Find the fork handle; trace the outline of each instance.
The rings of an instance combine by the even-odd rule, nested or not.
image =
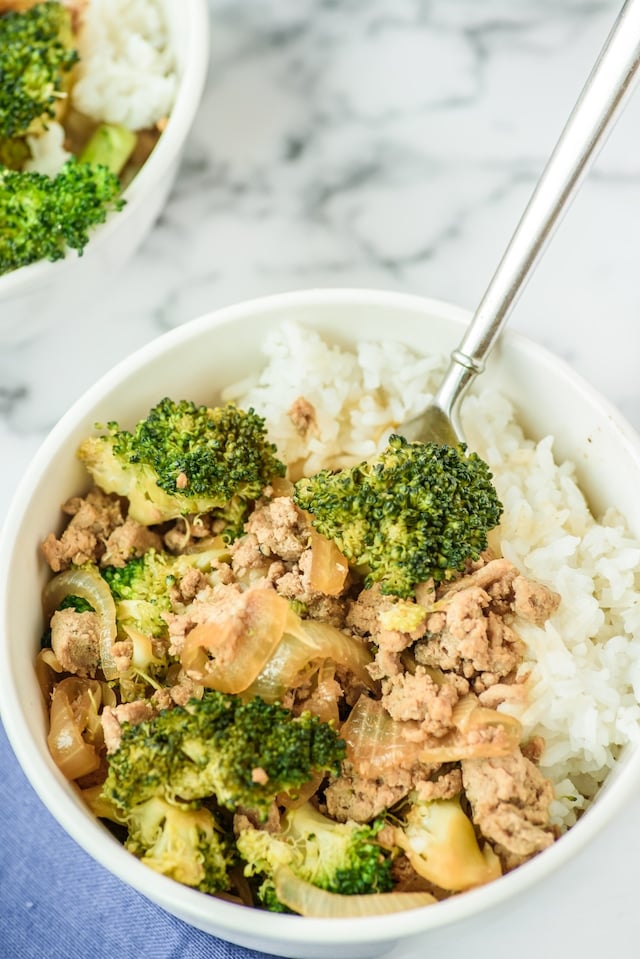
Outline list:
[[[435,404],[449,416],[455,416],[454,406],[474,377],[484,369],[485,361],[519,296],[589,168],[631,94],[640,61],[640,0],[627,0],[611,31],[497,268],[458,347],[451,355],[451,362],[434,399]]]

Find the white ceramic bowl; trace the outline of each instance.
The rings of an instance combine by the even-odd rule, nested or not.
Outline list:
[[[346,345],[358,338],[396,338],[421,350],[448,350],[456,345],[469,314],[459,308],[436,301],[383,292],[326,290],[295,293],[252,301],[199,318],[154,341],[117,366],[82,397],[56,426],[34,459],[13,501],[0,546],[0,700],[6,731],[27,777],[50,811],[79,845],[110,871],[157,904],[196,927],[243,946],[297,959],[378,956],[399,943],[428,946],[428,931],[471,917],[525,891],[557,870],[591,840],[638,788],[640,753],[630,750],[607,782],[594,804],[573,829],[535,859],[491,884],[430,907],[391,916],[361,919],[319,920],[256,911],[208,897],[156,874],[133,858],[90,813],[53,764],[45,743],[46,715],[32,667],[42,627],[38,597],[47,575],[37,548],[51,528],[60,503],[88,485],[74,451],[96,421],[114,419],[132,425],[164,394],[212,403],[215,391],[263,362],[259,346],[266,332],[285,319],[297,319]],[[576,461],[581,482],[596,511],[613,502],[624,512],[634,533],[640,536],[640,440],[616,411],[558,359],[524,337],[507,333],[503,338],[484,375],[514,400],[526,430],[533,438],[555,433],[557,454]]]
[[[178,88],[174,105],[166,127],[149,159],[125,191],[126,206],[93,231],[82,256],[70,251],[64,259],[55,262],[41,261],[0,276],[0,344],[22,340],[80,310],[89,309],[92,299],[99,298],[100,289],[112,280],[114,274],[133,254],[150,230],[163,207],[175,179],[185,142],[194,122],[207,74],[209,55],[209,14],[207,0],[159,0],[166,14],[171,43],[175,51],[178,79]]]

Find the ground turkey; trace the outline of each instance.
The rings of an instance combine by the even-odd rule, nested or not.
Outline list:
[[[94,676],[100,663],[100,644],[99,640],[100,618],[94,611],[79,612],[70,608],[54,612],[51,622],[51,647],[58,661],[63,670],[83,678]]]
[[[469,680],[475,693],[480,693],[497,683],[513,676],[523,657],[523,644],[505,617],[523,616],[539,625],[556,609],[560,597],[544,586],[530,581],[521,576],[513,565],[504,559],[495,559],[439,592],[435,609],[427,619],[427,632],[424,639],[415,644],[415,660],[423,665],[455,672]]]
[[[163,541],[158,534],[133,520],[124,518],[119,497],[105,493],[96,487],[89,492],[86,497],[73,497],[63,505],[62,511],[72,517],[59,539],[51,532],[41,545],[43,555],[53,572],[60,572],[72,565],[81,565],[88,562],[122,567],[133,557],[140,556],[150,548],[161,549]]]
[[[553,797],[553,787],[536,766],[518,750],[500,758],[463,760],[461,765],[463,785],[473,813],[473,819],[483,836],[491,842],[507,869],[513,868],[552,844],[555,837],[549,825],[549,807]]]

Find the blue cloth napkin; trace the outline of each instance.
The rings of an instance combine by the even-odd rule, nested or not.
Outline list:
[[[41,802],[26,780],[0,724],[0,954],[3,959],[265,959],[265,954],[231,945],[197,930],[172,917],[121,882],[96,863],[68,837]]]

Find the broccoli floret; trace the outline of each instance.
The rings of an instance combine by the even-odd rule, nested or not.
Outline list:
[[[108,585],[115,604],[117,637],[121,641],[129,641],[132,645],[131,668],[119,674],[120,696],[126,701],[147,696],[147,686],[158,688],[166,684],[168,671],[179,662],[178,657],[169,654],[169,631],[165,614],[172,610],[171,590],[190,569],[198,569],[206,576],[212,573],[215,561],[226,554],[226,547],[214,541],[210,548],[197,552],[175,556],[152,548],[139,557],[132,558],[122,567],[107,566],[98,570]]]
[[[70,608],[80,613],[85,612],[95,612],[94,608],[90,602],[84,598],[80,596],[69,594],[61,601],[58,607],[59,610],[69,609]]]
[[[412,443],[394,434],[385,450],[370,461],[336,472],[325,470],[295,483],[293,498],[298,506],[312,514],[312,523],[318,531],[336,543],[351,565],[364,571],[366,588],[378,582],[383,593],[409,597],[416,585],[433,577],[436,582],[449,578],[471,559],[476,559],[487,544],[487,531],[498,524],[502,511],[487,464],[475,453],[467,454],[464,444],[457,448],[433,443]]]
[[[316,774],[337,771],[345,753],[345,745],[331,725],[308,713],[296,716],[278,704],[269,704],[257,697],[245,703],[237,696],[206,690],[201,700],[193,699],[184,707],[175,707],[137,725],[124,725],[119,748],[109,758],[109,768],[103,791],[104,796],[123,812],[155,796],[172,801],[194,801],[214,797],[221,806],[233,811],[239,806],[253,809],[263,817],[279,793],[294,792]]]
[[[120,124],[102,123],[97,127],[79,155],[79,161],[83,163],[106,166],[113,174],[120,174],[134,151],[137,141],[136,133]]]
[[[287,812],[283,818],[281,832],[275,833],[251,827],[242,830],[237,840],[238,851],[246,863],[244,875],[263,877],[258,890],[258,897],[265,907],[272,911],[284,911],[285,907],[279,901],[274,888],[273,876],[280,867],[286,866],[300,878],[330,892],[346,895],[359,895],[386,892],[392,889],[392,857],[389,851],[381,846],[377,838],[384,823],[383,819],[364,825],[353,822],[339,823],[327,818],[308,802]]]
[[[180,806],[159,797],[155,797],[134,807],[127,816],[128,836],[124,846],[146,865],[162,874],[207,893],[215,893],[227,890],[230,885],[228,871],[232,858],[211,811],[203,806],[196,807]]]
[[[0,275],[40,260],[54,261],[63,258],[70,247],[81,254],[89,240],[89,234],[92,228],[105,221],[109,212],[120,209],[125,203],[119,196],[120,184],[119,178],[104,166],[81,163],[71,157],[55,177],[31,171],[18,171],[0,167],[0,269]]]
[[[418,875],[444,890],[461,891],[489,882],[501,875],[500,861],[488,844],[480,848],[472,822],[465,814],[457,798],[446,800],[418,801],[411,804],[405,817],[404,826],[396,828],[395,841],[403,850]]]
[[[169,554],[150,549],[141,556],[133,558],[122,567],[105,566],[100,571],[109,586],[116,605],[116,621],[120,633],[126,631],[125,627],[130,626],[151,637],[166,636],[168,631],[166,622],[161,613],[171,611],[170,589],[176,580],[174,569],[174,558]]]
[[[275,456],[275,447],[267,440],[264,420],[251,409],[245,412],[231,404],[213,409],[184,400],[177,402],[164,397],[130,433],[115,422],[107,424],[108,434],[87,439],[81,444],[79,455],[98,485],[107,492],[114,492],[129,498],[129,515],[143,524],[150,525],[187,515],[209,512],[223,522],[225,539],[232,540],[240,534],[250,506],[274,477],[284,475],[285,467]]]
[[[70,11],[61,3],[50,0],[35,5],[23,12],[13,11],[0,15],[0,140],[24,136],[36,121],[51,119],[56,115],[57,106],[66,95],[69,73],[78,59],[78,52],[73,49]]]
[[[168,670],[177,661],[177,657],[169,655],[168,625],[162,614],[171,610],[170,589],[173,579],[171,572],[171,556],[151,549],[140,557],[133,558],[123,567],[106,567],[99,570],[109,587],[115,603],[117,636],[119,641],[128,641],[131,645],[131,663],[129,668],[120,672],[118,678],[120,698],[124,701],[143,699],[149,694],[149,687],[159,689],[166,684]]]
[[[214,541],[210,548],[196,552],[175,555],[151,548],[140,556],[131,558],[123,567],[107,566],[99,570],[108,585],[116,605],[116,616],[119,632],[126,631],[123,627],[130,626],[152,637],[166,637],[168,633],[167,623],[163,614],[172,610],[171,590],[190,569],[199,569],[205,576],[212,573],[217,560],[228,555],[227,547]]]
[[[29,146],[26,139],[16,137],[4,140],[0,139],[0,167],[6,167],[13,170],[21,170],[26,161],[30,159],[31,153]]]

